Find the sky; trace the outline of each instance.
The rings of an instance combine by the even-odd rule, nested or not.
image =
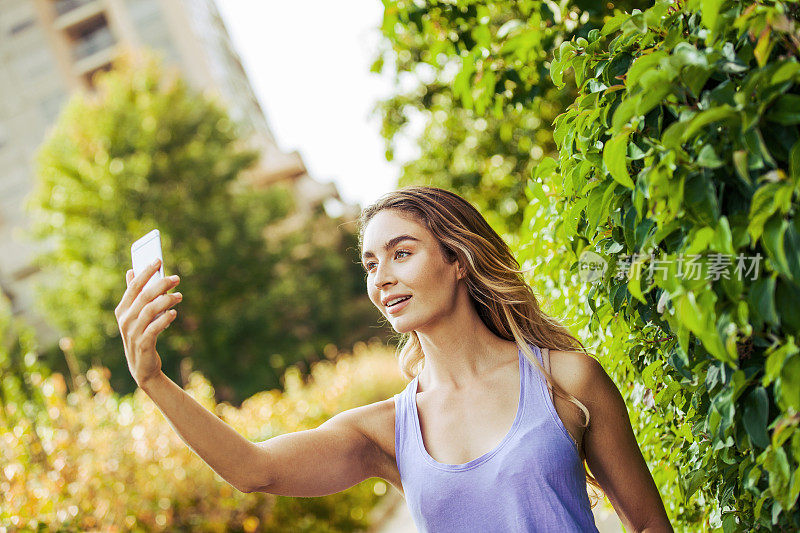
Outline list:
[[[217,0],[218,8],[279,146],[285,152],[298,150],[312,178],[323,183],[334,181],[344,202],[365,206],[396,187],[401,162],[413,157],[415,150],[411,142],[400,143],[395,162],[385,161],[385,146],[380,133],[380,120],[378,116],[369,117],[373,105],[393,92],[392,76],[371,73],[369,69],[376,53],[383,7],[379,0],[354,0],[345,3],[316,0],[299,0],[285,1]]]

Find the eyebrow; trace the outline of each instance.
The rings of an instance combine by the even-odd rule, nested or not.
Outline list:
[[[421,240],[417,238],[407,234],[403,234],[395,237],[389,240],[384,246],[384,250],[388,251],[390,249],[399,243],[405,240],[409,240],[414,241],[421,242]],[[375,254],[371,251],[365,251],[362,256],[362,261],[369,257],[375,257]]]

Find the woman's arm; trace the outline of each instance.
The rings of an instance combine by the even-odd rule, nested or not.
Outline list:
[[[141,383],[140,386],[153,401],[185,444],[191,449],[222,478],[241,492],[251,492],[254,475],[253,466],[259,453],[256,444],[248,440],[217,416],[204,407],[161,371],[153,377]]]
[[[141,387],[153,400],[184,442],[218,474],[241,492],[264,492],[288,496],[322,496],[342,491],[364,480],[377,475],[375,468],[379,455],[377,448],[361,429],[359,422],[367,416],[365,412],[370,406],[364,406],[339,413],[316,428],[283,434],[258,443],[248,440],[200,404],[163,373],[142,383]]]
[[[583,356],[578,359],[581,369],[575,373],[580,383],[573,394],[586,405],[590,413],[590,424],[584,434],[584,444],[587,463],[627,529],[639,532],[673,532],[660,495],[635,438],[623,398],[615,385],[598,361],[590,357]]]
[[[376,411],[367,406],[337,415],[317,428],[279,436],[258,444],[249,441],[211,412],[206,409],[161,371],[161,360],[155,348],[157,335],[167,327],[175,315],[166,311],[182,299],[179,294],[164,294],[179,282],[177,276],[159,280],[150,288],[143,290],[144,285],[160,266],[158,262],[149,266],[136,277],[130,269],[126,274],[127,289],[115,310],[129,367],[137,383],[155,403],[184,442],[227,482],[242,492],[259,490],[298,495],[323,495],[343,490],[373,475],[374,467],[385,464],[374,459],[381,457],[373,443],[360,428],[359,423],[372,419],[365,414]]]

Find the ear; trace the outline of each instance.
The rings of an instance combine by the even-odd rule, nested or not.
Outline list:
[[[457,274],[457,280],[460,280],[466,277],[466,267],[462,266],[459,259],[458,261],[457,259],[456,264],[458,265]]]

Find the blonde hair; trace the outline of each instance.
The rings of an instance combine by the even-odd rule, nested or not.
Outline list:
[[[528,344],[552,350],[579,351],[591,356],[583,344],[560,323],[542,311],[531,288],[522,276],[523,271],[504,240],[494,231],[475,207],[458,195],[443,189],[425,186],[409,186],[386,194],[362,211],[359,220],[359,247],[362,251],[365,227],[377,213],[384,210],[394,210],[412,217],[426,227],[437,240],[447,261],[452,264],[457,258],[466,269],[465,281],[474,306],[483,323],[498,337],[515,342],[524,355],[534,364],[552,387],[555,394],[567,399],[583,412],[585,420],[584,427],[588,427],[590,415],[585,405],[558,385],[544,368]],[[409,380],[418,375],[424,364],[424,355],[417,333],[412,331],[404,336],[398,348],[398,361],[402,372]],[[583,460],[587,480],[595,489],[602,490]]]

